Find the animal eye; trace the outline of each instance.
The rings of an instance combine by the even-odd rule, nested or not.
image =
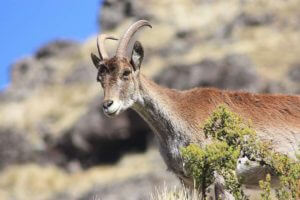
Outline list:
[[[126,70],[124,71],[122,76],[125,77],[129,76],[131,72],[130,70]]]
[[[106,67],[102,65],[101,67],[100,65],[97,76],[97,81],[100,82],[101,82],[102,78],[107,72],[107,68]]]
[[[107,71],[106,67],[102,66],[99,68],[99,75],[103,76],[103,74],[104,76]]]

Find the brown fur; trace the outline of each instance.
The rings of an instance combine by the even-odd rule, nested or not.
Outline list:
[[[280,148],[280,145],[284,146],[287,144],[281,144],[280,141],[284,138],[291,141],[300,140],[300,95],[268,94],[261,94],[237,91],[223,90],[212,88],[196,88],[185,91],[179,91],[162,87],[144,77],[141,77],[141,81],[149,90],[156,91],[153,98],[164,99],[160,101],[173,110],[173,115],[179,115],[181,120],[186,121],[195,131],[194,140],[204,140],[201,127],[205,121],[216,107],[221,104],[225,104],[234,112],[238,114],[246,121],[250,121],[252,125],[262,140],[273,141],[275,148]],[[283,152],[287,153],[288,149]]]
[[[210,88],[199,88],[179,93],[177,97],[178,101],[176,103],[178,107],[177,107],[182,113],[190,118],[200,122],[209,117],[208,116],[215,107],[220,104],[226,104],[235,112],[236,112],[246,119],[251,119],[251,120],[257,128],[263,126],[267,127],[268,126],[276,127],[289,126],[300,129],[300,96],[279,95],[265,94],[258,94],[245,92],[229,91]]]
[[[168,98],[169,103],[174,104],[174,108],[186,119],[201,124],[204,120],[208,118],[212,111],[220,104],[226,104],[233,111],[241,115],[245,119],[249,119],[252,121],[256,128],[263,127],[287,127],[285,126],[293,127],[300,130],[300,95],[262,94],[237,91],[223,90],[212,88],[196,88],[185,91],[179,91],[161,87],[152,82],[151,86],[153,90],[158,90]],[[146,81],[146,77],[142,80]]]

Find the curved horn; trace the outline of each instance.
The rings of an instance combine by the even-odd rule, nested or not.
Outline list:
[[[113,36],[109,36],[105,34],[101,34],[100,36],[100,40],[98,36],[97,37],[97,47],[99,55],[101,60],[106,59],[108,59],[108,55],[105,49],[104,44],[105,40],[109,39],[114,40],[119,40]],[[99,45],[99,39],[100,41],[100,48]]]
[[[147,20],[140,20],[136,22],[129,27],[122,37],[117,48],[116,53],[116,57],[126,57],[126,51],[131,38],[140,28],[144,26],[149,26],[147,27],[153,28]]]

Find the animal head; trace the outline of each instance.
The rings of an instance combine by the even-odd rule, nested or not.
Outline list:
[[[104,92],[103,111],[107,116],[112,117],[117,115],[129,108],[136,102],[139,97],[139,75],[141,65],[144,55],[143,47],[139,41],[135,42],[130,56],[126,55],[129,43],[133,36],[141,27],[146,26],[152,28],[148,21],[144,20],[140,20],[130,26],[124,34],[119,42],[115,56],[109,58],[104,47],[104,41],[108,39],[117,40],[115,37],[102,34],[97,39],[97,45],[99,57],[92,53],[91,58],[95,67],[98,69],[97,77],[97,81],[100,82]]]

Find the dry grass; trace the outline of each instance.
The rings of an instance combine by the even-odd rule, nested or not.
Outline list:
[[[166,185],[162,188],[157,188],[155,192],[151,194],[151,195],[150,199],[153,200],[199,200],[200,198],[200,197],[196,190],[190,190],[186,188],[182,187],[178,187],[168,188]]]
[[[79,171],[72,173],[68,173],[61,169],[54,166],[40,166],[36,164],[28,164],[20,166],[11,166],[0,173],[0,200],[7,200],[14,199],[17,200],[38,200],[49,199],[56,193],[65,193],[71,196],[78,197],[85,192],[93,188],[93,186],[101,184],[107,184],[124,180],[141,175],[144,175],[150,172],[157,171],[161,171],[165,169],[162,161],[156,150],[151,150],[144,154],[134,154],[124,157],[119,163],[114,166],[102,166],[94,167],[84,171]]]
[[[0,127],[12,127],[17,130],[28,133],[28,138],[34,143],[40,143],[41,131],[46,130],[51,133],[54,138],[74,124],[76,120],[86,112],[88,104],[97,93],[98,88],[86,85],[78,85],[64,86],[56,85],[35,92],[33,95],[21,102],[8,102],[0,104]]]
[[[161,62],[157,65],[164,66],[173,63],[185,63],[187,64],[197,62],[206,57],[219,58],[229,53],[238,53],[247,55],[252,59],[259,72],[264,76],[271,79],[281,79],[285,76],[286,72],[292,63],[299,62],[300,46],[296,44],[300,44],[299,25],[300,2],[296,0],[283,1],[261,0],[242,3],[238,0],[224,1],[216,1],[213,3],[207,3],[197,4],[193,1],[186,1],[184,4],[180,1],[176,2],[168,0],[151,5],[155,11],[155,16],[160,19],[160,24],[153,24],[153,30],[143,33],[147,39],[142,40],[145,44],[150,43],[151,48],[158,49],[160,45],[153,45],[158,41],[167,41],[172,44],[172,39],[170,40],[178,30],[193,30],[193,39],[197,41],[215,34],[226,25],[234,21],[236,17],[243,13],[253,16],[261,16],[265,14],[269,14],[273,15],[273,21],[269,24],[264,24],[257,26],[239,26],[234,28],[231,35],[232,39],[230,42],[223,43],[216,39],[203,41],[200,43],[192,46],[185,51],[181,56],[175,55],[162,58],[168,62]],[[160,39],[160,35],[152,34],[154,29],[165,30],[161,28],[163,22],[164,26],[170,29],[165,35],[165,31],[161,31],[162,39]],[[168,12],[164,12],[166,7],[168,7]]]
[[[162,187],[164,188],[157,188],[156,191],[150,194],[150,200],[200,200],[201,196],[197,192],[194,188],[194,190],[190,190],[183,187],[176,187],[176,186],[171,188],[166,186]],[[261,192],[260,188],[255,186],[255,187],[248,188],[244,188],[245,195],[246,194],[249,198],[249,200],[261,200],[261,195],[260,197]],[[276,199],[275,196],[275,192],[273,188],[271,191],[271,195],[272,199]]]

